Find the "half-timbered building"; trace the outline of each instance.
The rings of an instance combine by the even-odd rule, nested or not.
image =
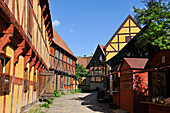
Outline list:
[[[138,25],[136,21],[129,15],[124,21],[121,25],[117,30],[115,33],[108,42],[105,46],[104,48],[105,48],[106,61],[107,61],[117,54],[134,36],[139,32],[141,28],[140,25]]]
[[[105,71],[106,73],[104,74],[109,74],[113,69],[110,68],[114,67],[109,65],[108,64],[108,63],[112,57],[113,58],[129,41],[141,30],[141,26],[137,24],[137,23],[129,14],[128,16],[117,30],[111,38],[104,47],[105,57],[106,61],[105,59],[106,65],[105,64],[106,71]],[[112,91],[112,82],[111,82],[113,77],[112,76],[111,74],[110,78],[106,78],[106,81],[109,82],[106,87],[106,90],[108,90]],[[118,67],[118,65],[113,66],[116,67]],[[109,84],[110,82],[110,86]]]
[[[155,110],[156,106],[154,105],[152,106],[153,103],[147,102],[143,102],[143,105],[141,101],[146,101],[148,97],[148,95],[154,97],[155,92],[160,93],[158,90],[153,93],[153,88],[155,91],[155,82],[153,85],[152,83],[157,81],[151,79],[157,79],[156,77],[160,78],[160,73],[165,77],[169,70],[168,69],[168,61],[167,59],[169,50],[160,50],[160,48],[156,46],[149,44],[146,45],[141,48],[138,47],[134,44],[139,40],[139,36],[148,28],[147,24],[145,27],[141,29],[141,31],[134,36],[117,54],[106,62],[108,65],[112,67],[112,71],[111,73],[104,76],[105,77],[113,76],[113,82],[111,87],[113,87],[113,103],[118,105],[116,106],[127,111],[131,113],[155,112],[158,110]],[[163,108],[160,104],[160,108],[157,109],[161,111],[164,109]],[[161,79],[165,81],[165,85],[167,80],[163,79]],[[170,109],[167,109],[162,112],[164,112]],[[145,104],[149,104],[148,106]],[[166,88],[163,89],[167,90]],[[164,96],[166,95],[161,95]]]
[[[39,91],[37,87],[39,87],[39,79],[38,74],[40,70],[47,70],[50,65],[49,59],[50,45],[53,35],[51,17],[48,0],[0,0],[0,113],[12,113],[16,112],[18,113],[22,111],[28,107],[36,102]]]
[[[89,70],[87,77],[89,77],[90,81],[90,90],[92,91],[97,89],[95,88],[99,89],[98,88],[104,89],[104,82],[102,77],[105,73],[105,55],[103,50],[104,46],[100,45],[98,45],[94,54],[92,57],[92,58],[86,68],[86,69],[90,69]]]
[[[69,48],[64,41],[54,29],[53,28],[54,37],[52,41],[52,43],[50,47],[50,65],[51,63],[50,70],[56,71],[55,72],[55,89],[59,90],[60,91],[66,91],[75,90],[77,87],[77,82],[75,78],[75,64],[77,59]]]

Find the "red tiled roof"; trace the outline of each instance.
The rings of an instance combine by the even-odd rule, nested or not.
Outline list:
[[[85,68],[86,68],[86,67],[91,59],[93,57],[77,57],[78,64],[82,65],[83,64]]]
[[[62,48],[69,53],[74,56],[74,55],[67,45],[64,41],[59,35],[56,31],[57,30],[53,29],[54,38],[53,39],[54,43],[61,47]]]
[[[146,64],[148,60],[147,58],[124,58],[124,60],[128,63],[131,68],[133,68],[144,69]]]

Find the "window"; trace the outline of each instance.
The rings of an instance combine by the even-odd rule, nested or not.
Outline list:
[[[161,63],[165,63],[165,56],[162,56],[161,59]]]
[[[59,53],[59,59],[62,60],[64,59],[61,57],[63,57],[62,53]]]
[[[67,85],[70,85],[70,77],[67,77],[68,81],[67,79]]]
[[[101,82],[101,78],[100,77],[96,77],[96,81]]]
[[[5,58],[1,57],[0,58],[0,71],[1,73],[5,73]]]
[[[0,59],[0,93],[6,93],[10,92],[11,86],[11,76],[9,75],[10,71],[9,68],[10,70],[10,58],[3,54],[1,54]]]
[[[63,75],[62,77],[61,75],[61,89],[63,89],[64,79]]]
[[[70,59],[69,63],[72,65],[72,59]]]
[[[91,77],[91,80],[89,81],[93,82],[96,81],[95,77]]]
[[[4,55],[3,54],[0,58],[0,72],[3,73],[9,74],[10,70],[9,71],[10,67],[10,58]]]
[[[67,63],[69,63],[69,57],[67,57]]]
[[[125,38],[126,42],[129,42],[131,40],[131,36],[126,36]]]
[[[67,76],[65,78],[66,82],[65,80],[65,85],[70,85],[70,78],[71,77]]]
[[[57,49],[56,52],[56,57],[59,58],[59,53]]]

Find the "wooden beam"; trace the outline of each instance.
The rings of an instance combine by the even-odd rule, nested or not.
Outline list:
[[[41,17],[42,16],[46,8],[46,4],[45,4],[42,9],[41,13]]]
[[[50,23],[51,22],[48,22],[45,28],[46,31],[48,27],[49,27]]]
[[[48,14],[47,14],[44,19],[44,25],[46,20],[47,20],[48,16]]]
[[[29,50],[26,55],[24,59],[24,68],[25,68],[27,63],[29,62],[32,55],[32,49],[29,49]]]
[[[23,52],[25,48],[25,40],[23,40],[20,44],[16,45],[18,46],[14,53],[14,63],[15,65],[18,61],[19,55],[21,55]]]
[[[47,33],[48,35],[51,30],[51,28],[50,28]]]
[[[31,70],[31,69],[35,64],[37,57],[38,56],[35,56],[30,63],[30,72]]]
[[[12,23],[10,26],[9,24],[9,26],[4,32],[3,30],[4,35],[1,37],[0,38],[0,52],[3,51],[4,47],[11,42],[11,39],[9,38],[13,37],[14,31],[14,27]]]

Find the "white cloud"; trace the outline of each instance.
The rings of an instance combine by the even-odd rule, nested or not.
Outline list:
[[[129,10],[133,13],[135,13],[133,11],[135,10],[133,8]]]
[[[71,28],[70,31],[71,33],[75,33]]]
[[[60,21],[56,19],[56,20],[53,21],[53,26],[59,27],[58,26],[62,23]]]

